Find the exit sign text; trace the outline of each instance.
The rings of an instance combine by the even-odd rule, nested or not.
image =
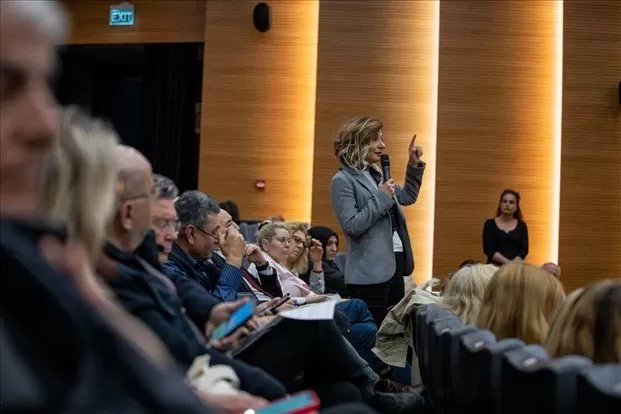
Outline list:
[[[110,7],[109,26],[133,26],[135,19],[135,11],[133,6],[127,3],[124,3],[118,6],[114,6]]]

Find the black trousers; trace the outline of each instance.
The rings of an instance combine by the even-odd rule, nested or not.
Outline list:
[[[333,321],[298,321],[284,319],[261,339],[238,355],[237,359],[263,370],[282,383],[289,393],[309,388],[315,390],[322,401],[322,407],[327,407],[342,403],[361,401],[369,381],[355,357],[350,353],[340,332]],[[303,373],[302,384],[299,380]]]
[[[403,278],[404,258],[402,252],[395,252],[395,261],[396,263],[395,272],[390,280],[384,283],[368,285],[347,285],[348,291],[352,298],[356,298],[364,301],[367,305],[378,327],[380,326],[386,315],[388,308],[397,304],[405,296],[405,290]]]

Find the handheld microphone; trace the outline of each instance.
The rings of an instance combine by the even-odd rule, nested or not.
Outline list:
[[[391,179],[390,178],[390,159],[388,155],[387,154],[383,154],[382,156],[381,154],[381,164],[384,182],[386,182]]]

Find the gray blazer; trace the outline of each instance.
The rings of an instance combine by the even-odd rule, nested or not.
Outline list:
[[[401,207],[415,203],[419,193],[426,164],[421,161],[418,166],[407,165],[404,187],[397,186],[394,199],[383,193],[359,170],[342,165],[340,170],[332,177],[331,188],[331,201],[334,212],[346,236],[348,254],[344,273],[346,283],[365,285],[382,283],[391,279],[394,274],[396,265],[394,257],[392,227],[389,211],[393,204],[397,202],[397,222],[395,226],[403,244],[404,262],[404,275],[410,275],[414,269],[414,261],[405,216]]]

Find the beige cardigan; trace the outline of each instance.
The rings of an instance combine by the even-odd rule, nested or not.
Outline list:
[[[411,291],[395,306],[390,311],[381,325],[377,335],[376,344],[375,348],[372,350],[378,358],[388,365],[398,367],[406,367],[408,348],[413,348],[411,313],[416,306],[433,303],[438,303],[441,298],[423,290],[415,288]],[[421,382],[416,355],[413,352],[412,371],[412,386],[420,385]]]

